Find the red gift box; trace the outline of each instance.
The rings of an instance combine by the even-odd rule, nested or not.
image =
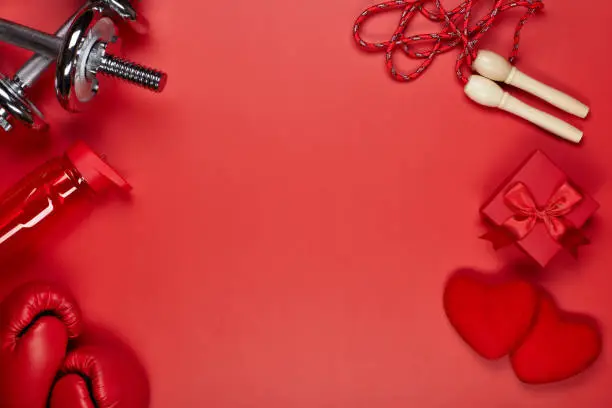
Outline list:
[[[489,225],[489,231],[482,238],[490,240],[496,249],[509,245],[514,244],[528,254],[540,265],[545,266],[560,250],[565,249],[576,255],[578,247],[589,242],[580,230],[591,216],[597,211],[599,205],[591,196],[580,190],[542,151],[536,151],[526,160],[481,209],[481,214]]]

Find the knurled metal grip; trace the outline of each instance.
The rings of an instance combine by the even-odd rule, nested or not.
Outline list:
[[[113,53],[119,46],[116,26],[104,7],[94,5],[87,8],[75,18],[71,28],[64,39],[60,50],[57,64],[55,86],[58,99],[64,108],[70,111],[78,111],[82,109],[82,105],[88,102],[96,95],[99,85],[97,77],[98,73],[123,80],[155,92],[160,92],[164,89],[167,79],[167,75],[160,71],[116,57]]]
[[[108,16],[108,10],[98,6],[94,6],[87,8],[75,18],[69,31],[65,37],[58,54],[55,82],[56,95],[62,106],[69,111],[80,111],[85,103],[89,102],[98,92],[99,84],[95,74],[88,72],[87,65],[96,45],[100,43],[117,45],[117,41],[115,24]]]

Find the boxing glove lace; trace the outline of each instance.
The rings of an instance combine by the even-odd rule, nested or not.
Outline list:
[[[50,284],[42,282],[35,282],[23,285],[6,297],[0,306],[0,407],[5,408],[45,408],[54,379],[64,360],[66,354],[68,339],[79,335],[81,328],[81,315],[79,307],[70,294]]]

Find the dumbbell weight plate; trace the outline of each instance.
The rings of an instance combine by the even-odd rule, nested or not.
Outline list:
[[[44,130],[47,126],[43,114],[27,99],[14,89],[9,79],[1,73],[0,75],[0,107],[4,109],[14,118],[24,123],[29,127],[35,130]]]
[[[64,108],[74,112],[81,111],[84,105],[94,97],[98,89],[97,79],[87,71],[89,58],[94,56],[92,50],[98,43],[106,43],[110,46],[118,47],[116,27],[109,15],[113,15],[107,9],[100,7],[93,7],[85,10],[76,17],[69,32],[66,36],[58,59],[56,73],[56,91],[58,99]]]

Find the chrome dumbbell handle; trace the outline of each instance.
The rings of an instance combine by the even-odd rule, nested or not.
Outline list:
[[[44,55],[35,54],[26,62],[12,78],[8,78],[0,74],[0,128],[8,132],[12,129],[11,118],[15,119],[32,129],[39,130],[47,128],[42,113],[26,98],[25,93],[28,88],[32,87],[46,69],[55,62],[55,58],[50,58]],[[79,17],[86,14],[94,6],[98,6],[97,10],[101,13],[97,17],[102,19],[106,14],[103,9],[111,10],[134,31],[140,34],[146,34],[148,30],[148,23],[134,8],[129,0],[90,0],[83,6],[56,32],[55,36],[62,38],[69,34],[73,29],[72,23]],[[79,110],[80,102],[71,86],[75,83],[74,78],[69,78],[68,84],[62,92],[58,92],[58,99],[68,110]],[[79,86],[88,81],[88,87],[92,91],[97,88],[97,79],[87,81],[79,80]],[[91,99],[85,91],[87,101]],[[32,32],[36,36],[39,32]]]
[[[7,132],[11,131],[13,127],[10,120],[11,117],[26,125],[26,126],[35,130],[42,130],[48,128],[43,115],[25,96],[25,90],[33,85],[54,60],[45,55],[34,54],[19,70],[12,79],[0,75],[0,128]],[[65,35],[70,29],[72,18],[55,34],[59,36]],[[82,9],[73,16],[74,19]],[[4,25],[0,23],[0,26],[4,27]],[[0,27],[0,31],[4,30]]]
[[[23,89],[32,87],[49,66],[55,61],[56,57],[49,57],[45,55],[35,54],[18,70],[14,76],[14,79]],[[70,29],[73,19],[82,11],[80,10],[69,19],[64,24],[55,34],[55,37],[64,38]]]
[[[18,71],[12,79],[0,74],[0,128],[7,132],[11,131],[13,127],[9,119],[14,118],[29,127],[35,130],[41,130],[46,129],[47,125],[41,112],[29,101],[25,95],[25,89],[33,85],[40,76],[52,62],[54,60],[45,56],[39,55],[34,55]],[[66,33],[70,27],[69,22],[58,31],[57,35],[61,35]],[[0,28],[0,32],[4,29]]]
[[[56,57],[50,58],[42,55],[34,54],[22,67],[14,76],[14,80],[24,88],[28,88],[34,85],[34,84],[46,69],[55,61]],[[148,23],[134,8],[128,0],[100,0],[100,2],[116,13],[120,17],[122,21],[127,22],[132,29],[140,34],[144,34],[148,32]],[[64,38],[69,31],[74,20],[91,2],[90,0],[86,5],[82,6],[74,15],[69,18],[55,34],[56,37]]]
[[[88,64],[96,64],[87,68],[90,70],[118,78],[119,78],[153,91],[160,92],[165,85],[166,79],[165,73],[122,59],[110,54],[106,54],[98,58],[90,58]],[[47,58],[55,58],[62,55],[65,51],[63,38],[45,33],[11,21],[0,19],[0,39],[5,42],[21,48],[27,49]]]
[[[62,46],[62,39],[52,35],[47,34],[13,22],[0,18],[0,39],[5,42],[16,46],[22,48],[30,50],[36,53],[52,59],[58,55]]]

